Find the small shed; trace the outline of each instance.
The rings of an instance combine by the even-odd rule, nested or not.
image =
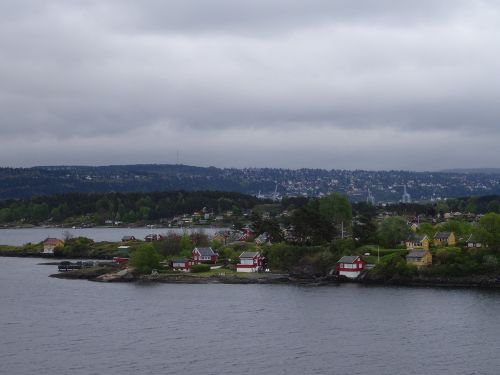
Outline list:
[[[340,276],[345,276],[352,279],[357,278],[360,274],[365,268],[366,262],[359,256],[343,256],[337,263],[336,268]]]

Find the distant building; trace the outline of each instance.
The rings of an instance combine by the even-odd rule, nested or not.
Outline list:
[[[434,235],[433,242],[435,246],[452,246],[456,245],[456,237],[454,233],[455,232],[438,232]]]
[[[425,235],[411,234],[405,242],[406,249],[409,250],[421,249],[424,250],[429,250],[429,247],[430,243],[429,238]]]
[[[406,185],[402,185],[404,186],[404,192],[402,196],[402,202],[405,203],[411,203],[411,197],[409,193],[408,193],[406,189]]]
[[[64,241],[60,239],[56,238],[52,238],[48,237],[43,242],[43,249],[42,253],[45,254],[53,254],[55,249],[59,247],[63,247],[64,245]]]
[[[473,234],[471,234],[466,241],[466,244],[467,248],[479,248],[483,247],[483,245],[481,241]]]
[[[128,264],[129,260],[129,258],[125,257],[113,257],[112,261],[115,263],[123,265]]]
[[[270,239],[269,233],[265,232],[261,234],[255,239],[255,243],[259,245],[270,244],[271,244]]]
[[[427,250],[413,250],[406,256],[406,260],[407,264],[411,264],[420,267],[428,266],[432,265],[432,254]]]
[[[368,189],[368,193],[366,201],[368,204],[375,205],[376,201],[375,203],[375,198],[372,194],[370,190],[371,189]]]
[[[117,250],[117,254],[121,255],[125,255],[128,256],[130,252],[131,248],[131,246],[121,245],[123,246],[118,246]]]
[[[160,241],[164,239],[162,235],[158,234],[149,234],[145,237],[145,241],[147,242]]]
[[[123,236],[122,238],[122,242],[135,241],[136,239],[135,237],[131,235],[126,235],[128,236]]]

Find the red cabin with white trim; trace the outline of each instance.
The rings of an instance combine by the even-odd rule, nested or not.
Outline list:
[[[172,269],[177,271],[181,271],[188,272],[190,269],[193,263],[192,260],[188,259],[176,259],[172,260]]]
[[[237,272],[257,272],[262,271],[264,258],[262,256],[260,252],[243,252],[239,257],[241,261],[237,265]]]
[[[336,268],[340,276],[345,276],[352,279],[356,278],[360,275],[361,271],[365,269],[366,262],[362,260],[360,256],[343,256],[337,263]]]
[[[205,263],[213,264],[217,263],[218,254],[213,251],[211,247],[196,247],[192,252],[192,253],[194,264]]]

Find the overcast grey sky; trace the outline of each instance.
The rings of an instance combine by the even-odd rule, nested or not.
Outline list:
[[[258,167],[434,170],[451,167],[500,167],[500,1],[422,0],[254,0],[250,1],[228,0],[81,0],[4,0],[0,4],[0,166],[21,166],[69,164],[175,163],[178,150],[182,164],[227,167]]]

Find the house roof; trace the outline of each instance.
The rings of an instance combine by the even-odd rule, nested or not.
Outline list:
[[[43,242],[44,245],[56,245],[65,242],[57,238],[53,238],[47,237]]]
[[[207,247],[198,247],[193,250],[193,251],[197,251],[199,252],[201,256],[211,256],[216,255],[212,249],[213,248]]]
[[[477,238],[478,237],[474,235],[476,234],[471,234],[468,238],[466,242],[471,243],[471,242],[476,243],[482,242]]]
[[[427,253],[429,252],[426,250],[413,250],[406,256],[407,260],[409,258],[419,258],[419,259],[425,256],[426,252]]]
[[[337,262],[340,263],[352,263],[358,259],[360,257],[358,256],[344,256]]]
[[[425,235],[414,234],[410,235],[407,241],[418,243],[420,243],[426,239],[428,237]]]
[[[245,251],[238,257],[241,258],[247,258],[252,259],[261,254],[259,253],[261,252],[253,252]]]
[[[126,241],[135,239],[135,237],[130,235],[127,235],[122,237],[122,241]]]
[[[451,232],[437,232],[434,237],[434,238],[439,239],[445,240],[448,239],[451,234]]]
[[[175,263],[185,263],[189,261],[186,259],[173,259],[172,262]]]

